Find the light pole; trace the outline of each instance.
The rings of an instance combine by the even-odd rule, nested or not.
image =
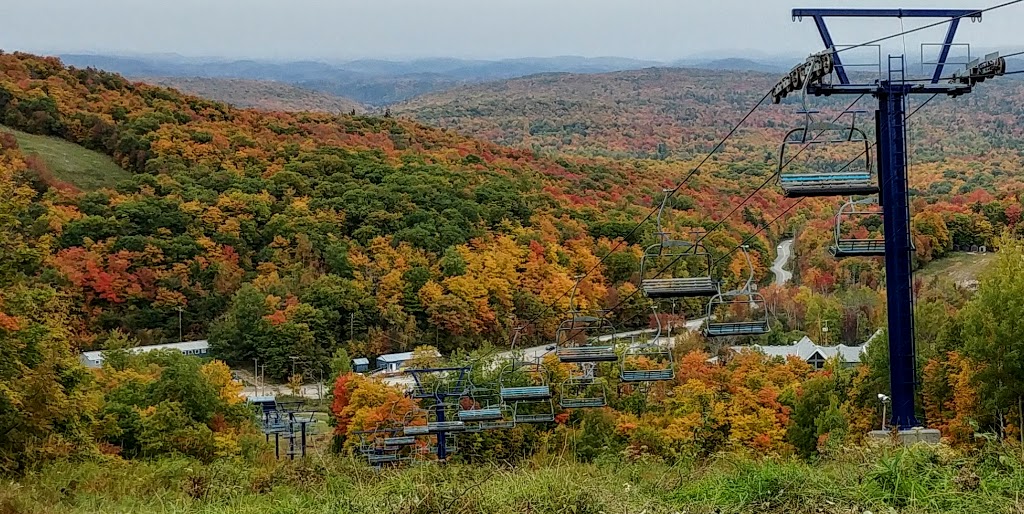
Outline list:
[[[324,384],[323,377],[323,371],[322,366],[319,370],[318,394],[318,399],[321,403],[323,400],[323,388]]]
[[[886,417],[887,405],[891,401],[890,397],[885,394],[879,393],[878,398],[882,404],[883,410],[882,408],[881,429],[884,431],[886,428]]]
[[[177,309],[179,316],[179,342],[183,342],[182,315],[183,311],[183,307],[179,305]]]

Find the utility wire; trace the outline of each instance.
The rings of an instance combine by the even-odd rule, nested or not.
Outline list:
[[[988,78],[996,78],[991,75],[983,74],[976,75],[969,75],[955,76],[941,77],[938,81],[947,81],[955,79],[959,79]],[[930,78],[921,78],[917,79],[905,79],[900,82],[914,83],[921,82],[931,82],[934,80]],[[1024,73],[1024,70],[1018,70],[1014,71],[1006,72],[998,76],[1012,75]]]
[[[752,192],[739,204],[735,207],[727,214],[714,226],[695,242],[696,245],[714,231],[721,227],[727,220],[741,208],[759,192],[776,178],[780,175],[781,171],[787,168],[793,162],[808,148],[812,145],[814,140],[823,135],[829,129],[824,129],[817,134],[814,138],[810,139],[787,161],[780,166],[777,170],[767,177],[765,181]],[[844,114],[849,113],[866,94],[860,94],[853,102],[840,112],[832,122],[834,124],[838,122]]]
[[[834,50],[836,54],[841,52],[874,44],[949,23],[967,17],[974,17],[984,13],[1024,2],[1024,0],[1012,0],[1007,2],[969,13],[911,29],[856,45]],[[728,133],[704,158],[668,195],[671,196],[678,192],[728,140],[771,95],[769,90],[761,99]],[[628,238],[633,236],[642,225],[648,221],[659,209],[653,209],[603,257],[582,276],[581,281],[598,269],[610,255],[623,245]],[[721,221],[714,227],[716,229],[758,192],[765,187],[778,172],[772,175]],[[536,323],[544,314],[553,309],[557,302],[570,293],[571,289],[564,292],[557,298],[546,306],[543,310],[528,321],[527,325]],[[697,242],[706,238],[711,231],[707,231]],[[1018,52],[1003,57],[1010,57],[1024,53]],[[607,312],[613,311],[622,301]],[[1020,72],[1012,72],[1006,74],[1015,74]]]
[[[753,240],[758,235],[776,222],[802,202],[804,198],[800,198],[770,222],[764,225],[727,253],[714,261],[712,267],[717,265]],[[759,191],[800,155],[809,145],[804,145],[795,155],[774,173],[739,205],[728,214],[714,227],[706,232],[697,242],[701,241],[714,230],[718,228],[733,214],[737,211],[755,194]],[[866,152],[878,145],[872,141],[866,150],[862,151],[849,162],[840,169],[837,173],[844,171],[864,157]],[[908,115],[903,119],[907,120],[915,115],[924,107],[939,95],[935,93],[919,105]],[[640,292],[640,288],[618,302],[611,308],[607,310],[609,314],[613,312],[627,301]],[[656,274],[653,278],[658,277],[677,263],[682,256],[679,256]],[[849,111],[864,95],[862,94],[848,107],[843,112]],[[1024,69],[1012,72],[1008,72],[1003,75],[1010,75],[1024,73]],[[1024,54],[1024,50],[1005,56],[1010,57]],[[893,178],[889,177],[883,186],[889,184]],[[635,316],[626,322],[636,319]]]
[[[750,235],[742,242],[731,250],[713,262],[712,266],[716,266],[730,256],[754,239],[758,235],[776,223],[805,200],[805,198],[800,198],[777,216]],[[862,151],[849,162],[837,171],[837,173],[844,171],[864,157],[866,152],[878,145],[873,141],[869,146],[867,150]],[[915,108],[905,119],[908,119],[914,116],[924,107],[938,96],[938,94],[934,94],[927,99]],[[636,291],[619,302],[609,310],[609,314],[615,310],[638,293],[640,291],[639,287]],[[663,273],[674,266],[679,260],[681,256],[675,259],[656,274],[653,278],[657,278]],[[635,315],[621,324],[627,325],[637,319],[640,315]],[[891,182],[892,178],[888,178],[885,186]]]
[[[1024,0],[1014,0],[969,13],[964,15],[956,16],[936,22],[906,30],[899,33],[879,38],[863,43],[833,50],[835,54],[854,49],[876,44],[891,39],[904,36],[913,33],[943,25],[965,18],[972,18],[988,12],[1024,2]]]
[[[707,231],[692,244],[696,245],[715,230],[722,226],[731,216],[741,208],[756,194],[760,191],[801,155],[803,151],[810,147],[815,139],[825,133],[829,129],[824,129],[816,136],[808,140],[790,159],[783,163],[779,168],[766,178],[764,182],[751,193],[738,205],[721,219],[716,225]],[[611,308],[607,310],[606,317],[620,306],[641,292],[642,288],[638,288],[625,298],[620,300]],[[832,123],[836,123],[842,116],[850,111],[865,95],[861,94],[849,105],[839,113]],[[764,228],[762,228],[739,245],[712,264],[712,268],[719,262],[745,245]],[[674,266],[684,256],[680,255],[656,273],[653,278],[657,278]],[[861,154],[842,169],[845,169],[865,154],[861,151]],[[787,212],[803,200],[801,199],[784,212]]]
[[[690,171],[667,195],[672,196],[682,188],[722,147],[754,113],[758,109],[767,101],[770,96],[770,90],[731,129],[702,160],[699,164]],[[653,209],[610,249],[608,253],[578,278],[577,284],[588,277],[596,270],[649,220],[659,211],[660,207]],[[552,301],[539,313],[528,320],[525,325],[535,324],[543,315],[552,310],[559,301],[570,293],[573,289],[569,289]]]

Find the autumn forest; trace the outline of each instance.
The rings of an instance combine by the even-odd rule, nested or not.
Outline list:
[[[418,407],[401,389],[351,370],[350,358],[437,349],[440,363],[474,364],[473,383],[498,386],[501,351],[550,344],[570,309],[603,314],[618,331],[654,328],[653,302],[638,292],[641,255],[660,238],[654,216],[666,190],[680,184],[659,222],[675,238],[700,237],[723,289],[741,288],[751,271],[740,247],[746,246],[772,331],[764,335],[715,340],[685,330],[672,341],[674,378],[641,390],[617,381],[614,364],[598,370],[610,377],[608,407],[590,410],[559,409],[550,423],[468,434],[438,479],[396,473],[382,478],[391,488],[438,491],[386,509],[356,494],[336,512],[436,512],[451,499],[457,512],[563,512],[554,505],[590,505],[570,487],[576,479],[643,484],[621,497],[599,495],[609,508],[643,495],[653,513],[683,505],[751,507],[753,500],[703,496],[743,470],[790,494],[819,468],[830,481],[859,480],[862,487],[836,500],[840,507],[881,505],[914,513],[957,510],[956,493],[1001,512],[1024,507],[1012,492],[1023,486],[1024,388],[1024,81],[1009,77],[980,85],[969,97],[910,104],[911,196],[919,418],[944,436],[940,449],[873,448],[864,436],[879,426],[879,395],[889,391],[884,262],[870,257],[835,259],[829,252],[841,198],[785,199],[774,180],[780,141],[801,122],[798,99],[758,109],[720,149],[715,145],[779,77],[766,73],[655,68],[602,74],[544,74],[426,94],[392,105],[385,114],[299,112],[245,109],[32,54],[0,52],[0,475],[62,481],[60,462],[88,463],[95,483],[120,481],[111,462],[127,462],[179,505],[235,512],[211,498],[250,492],[268,502],[283,489],[316,504],[331,490],[352,492],[376,480],[355,463],[361,433],[408,418]],[[322,450],[333,461],[277,464],[231,370],[250,369],[256,359],[276,383],[291,379],[297,361],[327,382]],[[109,157],[125,175],[87,186],[24,146],[17,133],[52,138]],[[858,367],[831,360],[818,370],[801,359],[734,351],[733,345],[788,345],[806,336],[821,345],[870,343]],[[486,469],[533,469],[527,482],[559,499],[547,507],[516,496],[513,479],[460,496],[446,489]],[[56,489],[38,480],[24,496],[0,491],[0,512],[44,512]],[[211,360],[170,352],[133,354],[131,347],[209,339]],[[656,305],[676,327],[706,316],[706,299]],[[117,509],[77,482],[87,505],[68,492],[59,501],[67,512]],[[779,494],[758,500],[768,511],[807,512],[820,502]],[[777,283],[770,269],[780,241],[793,239],[790,283]],[[861,239],[881,237],[878,215],[841,223],[840,232]],[[855,145],[838,145],[794,162],[862,160]],[[983,247],[993,252],[978,273],[943,272]],[[944,491],[923,503],[896,480],[909,472],[923,490]],[[842,113],[851,99],[817,99],[823,118]],[[94,371],[80,365],[79,353],[104,349],[105,364]],[[547,356],[548,381],[563,384],[571,369]],[[688,472],[667,486],[644,474],[644,465],[665,475]],[[694,277],[700,263],[686,263],[673,273]],[[563,468],[567,459],[587,468]]]

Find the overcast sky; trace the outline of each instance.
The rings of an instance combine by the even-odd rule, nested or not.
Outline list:
[[[632,57],[667,60],[697,55],[804,55],[821,47],[813,22],[793,23],[789,14],[792,7],[935,7],[935,1],[907,0],[900,2],[761,0],[0,0],[0,49],[45,53],[78,52],[132,54],[175,53],[183,55],[286,59],[306,58],[323,59],[436,57],[489,58],[568,55]],[[986,48],[1020,49],[1024,44],[1024,2],[987,15],[983,24],[962,23],[959,41]],[[836,23],[833,32],[837,43],[856,43],[900,31],[899,19],[876,21],[861,20]],[[907,38],[908,54],[919,55],[921,42],[940,41],[943,29],[934,29]],[[942,6],[981,9],[1000,2],[996,0],[957,0]],[[907,29],[934,20],[906,19]]]

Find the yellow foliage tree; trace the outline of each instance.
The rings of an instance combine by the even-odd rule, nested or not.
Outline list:
[[[229,405],[240,403],[242,400],[241,393],[243,388],[242,384],[232,378],[231,371],[229,367],[223,362],[218,360],[214,360],[203,365],[200,369],[201,373],[206,380],[217,389],[219,398]]]

